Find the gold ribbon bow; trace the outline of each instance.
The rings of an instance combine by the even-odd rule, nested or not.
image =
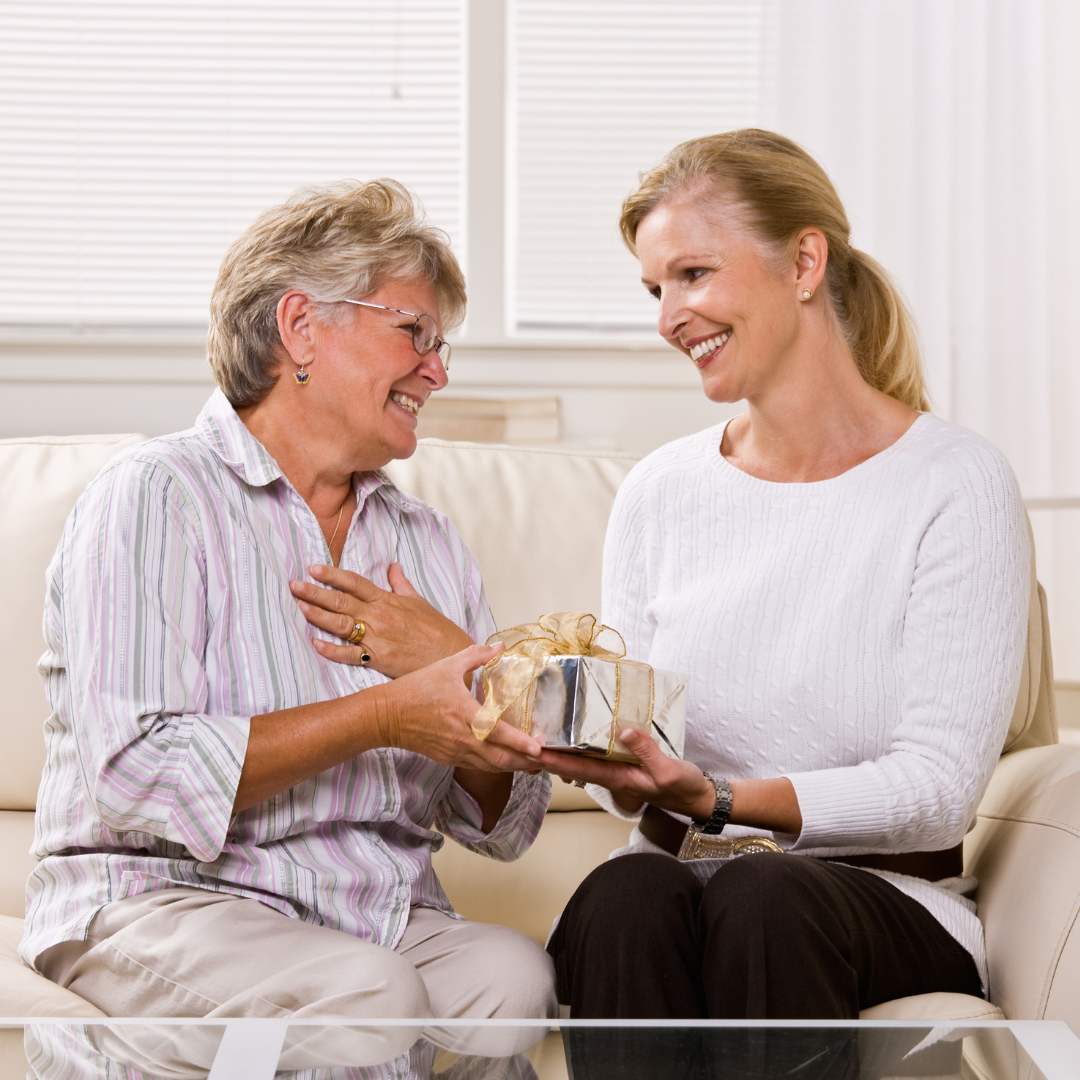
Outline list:
[[[578,612],[559,612],[542,616],[537,622],[519,625],[493,634],[488,639],[488,645],[502,640],[507,645],[505,651],[484,665],[481,675],[486,700],[472,722],[472,730],[478,739],[485,740],[505,713],[523,696],[527,696],[551,656],[578,655],[620,661],[625,655],[625,643],[617,631],[597,622],[594,616]],[[619,639],[621,647],[617,652],[599,645],[598,641],[607,632]],[[497,668],[499,678],[493,678]]]

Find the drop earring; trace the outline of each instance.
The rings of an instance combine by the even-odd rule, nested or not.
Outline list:
[[[310,373],[305,371],[306,361],[302,365],[300,371],[294,373],[294,378],[297,384],[302,385],[302,386],[307,384],[310,378]]]
[[[812,298],[813,294],[812,290],[807,288],[802,291],[802,298],[804,301]]]

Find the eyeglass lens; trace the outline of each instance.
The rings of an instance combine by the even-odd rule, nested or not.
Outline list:
[[[413,330],[413,342],[416,352],[421,356],[425,355],[434,348],[438,339],[436,323],[431,316],[424,314],[419,316]],[[441,342],[438,349],[438,355],[445,368],[449,365],[450,346],[445,342]]]

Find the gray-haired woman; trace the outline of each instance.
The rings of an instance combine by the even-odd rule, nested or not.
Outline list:
[[[390,486],[377,469],[415,451],[416,413],[447,382],[444,325],[461,320],[465,302],[464,279],[443,235],[423,222],[408,191],[393,181],[309,189],[263,214],[229,250],[214,290],[208,355],[219,386],[191,430],[144,443],[108,463],[78,500],[49,571],[45,671],[51,705],[36,847],[22,955],[32,966],[115,1016],[550,1016],[554,1007],[551,963],[535,943],[509,930],[455,918],[430,864],[442,831],[496,859],[515,859],[535,838],[549,795],[547,777],[506,771],[536,768],[537,743],[505,725],[487,744],[474,739],[470,673],[496,652],[482,643],[494,629],[477,565],[447,519]],[[337,636],[306,620],[296,601],[326,592],[304,580],[315,565],[325,583],[366,581],[414,630],[406,647],[355,620]],[[385,1059],[395,1047],[381,1042],[371,1053]]]

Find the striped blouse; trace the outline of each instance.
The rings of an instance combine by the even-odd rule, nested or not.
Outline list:
[[[42,860],[29,878],[22,956],[29,963],[53,943],[85,938],[91,920],[103,904],[180,883],[255,898],[288,915],[393,948],[403,933],[411,905],[453,910],[430,865],[445,832],[475,851],[506,862],[519,856],[536,837],[550,794],[548,777],[517,774],[508,805],[491,833],[482,833],[479,807],[453,780],[453,770],[416,753],[389,748],[367,751],[235,816],[231,811],[244,760],[250,716],[340,697],[386,680],[377,671],[324,660],[311,646],[313,636],[331,637],[306,623],[288,587],[312,564],[331,561],[315,516],[218,390],[190,430],[142,443],[109,461],[76,503],[49,569],[44,627],[47,649],[39,664],[52,710],[45,726],[47,760],[39,793],[34,854]],[[478,566],[452,524],[438,512],[399,491],[379,472],[354,475],[357,499],[340,564],[387,588],[387,565],[397,560],[423,597],[480,642],[494,629]]]

